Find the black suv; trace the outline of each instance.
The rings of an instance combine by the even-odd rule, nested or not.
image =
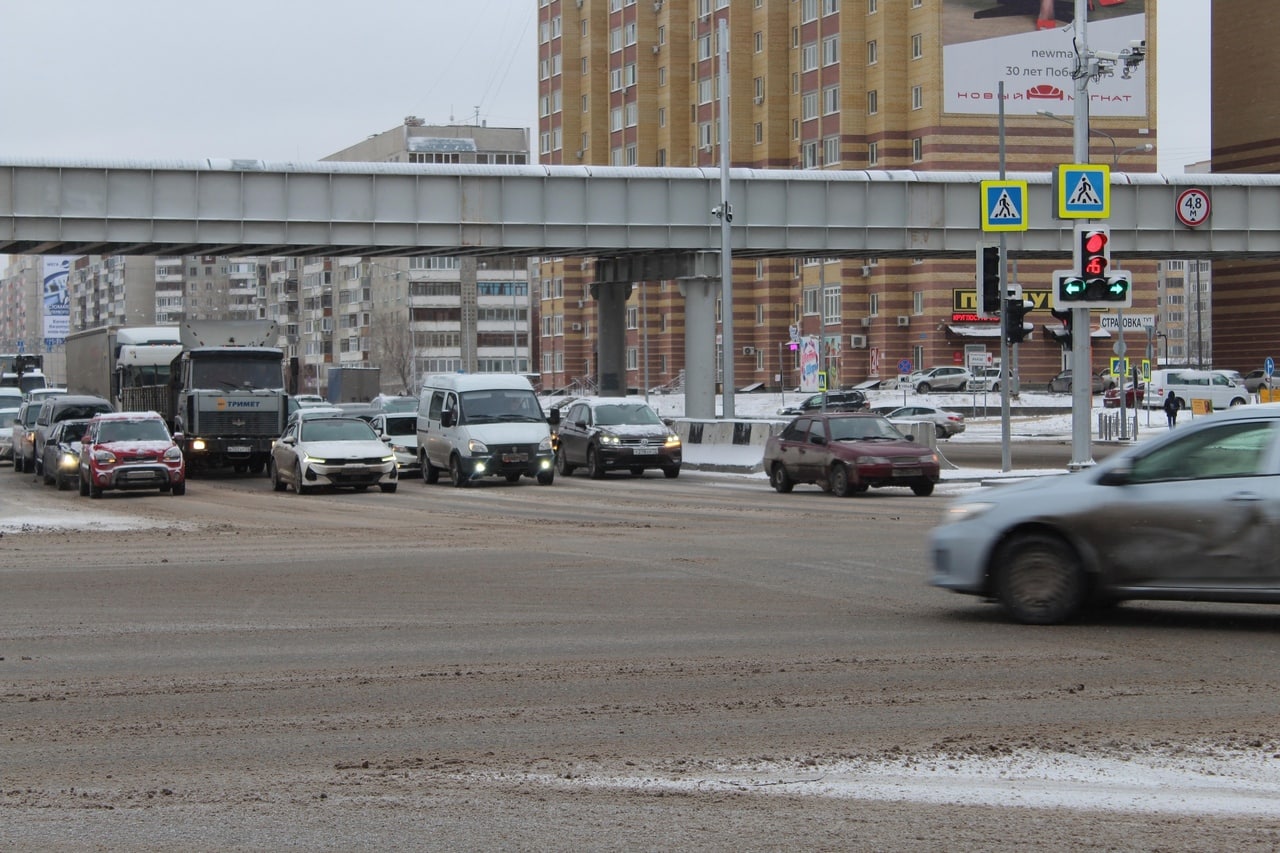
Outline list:
[[[856,412],[865,410],[867,406],[866,395],[860,390],[842,390],[815,394],[807,398],[797,405],[778,410],[780,415],[791,416],[821,411],[825,408],[829,412]]]
[[[62,395],[43,399],[34,429],[33,450],[34,470],[37,475],[45,476],[43,461],[45,446],[54,426],[63,420],[76,419],[88,419],[97,414],[113,412],[115,408],[104,398],[88,395]]]

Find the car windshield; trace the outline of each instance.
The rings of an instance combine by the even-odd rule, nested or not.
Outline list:
[[[516,389],[496,389],[492,390],[464,392],[461,396],[462,423],[478,423],[498,421],[519,422],[523,421],[532,422],[545,420],[542,414],[536,398],[531,391]]]
[[[108,443],[134,441],[169,441],[169,435],[163,422],[158,420],[111,420],[100,423],[97,439],[98,443]]]
[[[878,440],[900,440],[904,438],[893,425],[883,418],[865,417],[837,418],[828,420],[828,429],[831,440],[837,441]]]
[[[309,442],[378,440],[368,422],[356,419],[318,419],[303,421],[300,428],[300,439]]]
[[[620,425],[648,425],[661,423],[661,419],[651,407],[642,403],[622,403],[618,404],[607,404],[596,406],[594,410],[596,424],[601,426]]]

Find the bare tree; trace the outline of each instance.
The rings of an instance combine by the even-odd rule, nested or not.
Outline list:
[[[404,390],[411,394],[416,393],[414,387],[414,343],[408,311],[376,312],[371,316],[370,329],[373,361],[386,373],[398,377]]]

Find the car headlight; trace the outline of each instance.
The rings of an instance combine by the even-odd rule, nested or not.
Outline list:
[[[309,465],[324,465],[328,463],[328,459],[310,456],[309,454],[304,454],[303,459],[304,462]]]
[[[59,467],[67,470],[76,468],[79,464],[79,460],[78,456],[71,453],[64,453],[59,460]]]
[[[93,454],[93,458],[97,463],[105,465],[111,465],[116,464],[117,460],[112,452],[105,450],[95,450]]]
[[[601,432],[598,437],[600,443],[608,445],[616,445],[620,444],[620,440],[618,436],[607,432]]]
[[[412,453],[412,450],[406,446],[393,444],[391,448],[393,452],[409,454]]]
[[[181,461],[182,455],[180,448],[175,445],[167,449],[164,454],[163,457],[166,461],[175,462]]]
[[[394,453],[382,457],[382,463],[395,463],[395,457]]]
[[[545,452],[549,452],[553,450],[555,446],[555,441],[557,437],[553,435],[549,435],[541,440],[539,444],[538,450],[540,453]]]
[[[666,436],[665,445],[667,447],[680,447],[682,442],[680,438],[676,433],[671,433]]]
[[[994,502],[972,501],[951,505],[945,511],[940,523],[945,524],[971,520],[984,514],[996,506]]]
[[[939,464],[940,461],[937,453],[930,453],[919,456],[919,460],[921,464]]]
[[[468,451],[470,455],[488,454],[488,448],[483,442],[477,439],[470,439],[468,442]]]

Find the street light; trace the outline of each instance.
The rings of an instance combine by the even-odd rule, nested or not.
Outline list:
[[[1102,136],[1110,141],[1113,152],[1113,166],[1117,165],[1121,156],[1128,153],[1149,153],[1154,151],[1154,144],[1147,143],[1119,151],[1116,139],[1109,133],[1090,127],[1089,132]],[[1037,110],[1035,114],[1070,125],[1074,124],[1074,120],[1059,116],[1048,110]]]

